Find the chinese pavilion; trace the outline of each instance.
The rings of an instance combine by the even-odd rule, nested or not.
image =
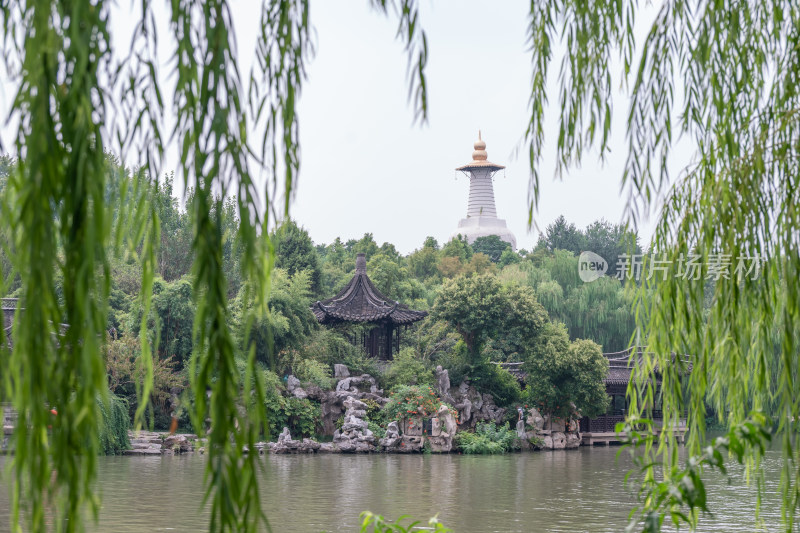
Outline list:
[[[626,395],[636,358],[641,361],[642,353],[641,348],[632,348],[621,352],[609,353],[602,354],[608,359],[609,364],[608,373],[604,381],[606,391],[611,399],[607,412],[593,419],[584,416],[580,421],[580,428],[583,444],[592,445],[598,443],[607,444],[620,441],[615,431],[616,424],[625,421],[628,410]],[[650,409],[649,417],[653,422],[654,429],[659,432],[663,422],[663,413],[659,403]],[[686,431],[685,419],[681,418],[680,427],[672,429],[682,442]],[[654,378],[659,389],[662,381],[658,372]],[[691,365],[687,364],[686,373],[691,372]],[[685,361],[685,356],[681,356]]]
[[[400,326],[407,326],[426,317],[428,312],[413,310],[397,301],[391,300],[377,289],[367,275],[365,253],[357,254],[355,274],[348,284],[334,297],[314,303],[310,308],[319,322],[326,325],[353,324],[366,324],[375,326],[361,335],[361,342],[365,350],[370,356],[385,360],[392,359],[393,350],[399,350]]]
[[[516,238],[507,226],[506,221],[497,217],[493,187],[493,177],[497,172],[506,167],[488,161],[488,154],[486,150],[486,143],[482,140],[479,130],[478,139],[474,144],[474,149],[471,162],[456,169],[468,177],[470,181],[470,187],[467,214],[466,218],[460,220],[458,228],[452,236],[463,235],[471,245],[477,238],[492,235],[496,235],[502,240],[511,244],[512,250],[516,250]]]

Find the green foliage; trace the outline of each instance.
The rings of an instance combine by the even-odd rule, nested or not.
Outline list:
[[[589,338],[602,345],[606,352],[622,351],[628,347],[635,329],[635,318],[633,306],[635,298],[635,291],[623,285],[616,279],[606,276],[589,283],[582,283],[578,277],[578,260],[566,252],[558,251],[552,256],[543,257],[541,267],[531,269],[528,274],[528,283],[534,288],[537,298],[548,312],[551,318],[564,323],[567,327],[571,338]]]
[[[408,256],[408,263],[411,274],[418,279],[425,280],[437,277],[439,273],[437,266],[439,258],[439,250],[438,243],[432,237],[428,237],[421,249],[415,251]]]
[[[494,263],[498,263],[500,260],[504,252],[509,251],[513,252],[510,243],[503,241],[496,235],[488,235],[490,236],[479,237],[470,245],[475,253],[483,253]]]
[[[506,425],[498,427],[493,423],[480,423],[476,425],[475,432],[458,432],[455,438],[455,441],[460,450],[466,454],[502,454],[515,448],[517,437],[516,432]]]
[[[121,336],[110,336],[105,347],[105,359],[109,391],[123,399],[134,415],[141,403],[136,391],[146,378],[146,371],[141,358],[142,351],[139,337],[123,335]],[[152,359],[152,385],[147,403],[151,406],[149,410],[149,426],[154,429],[169,429],[176,406],[170,404],[173,390],[184,390],[186,383],[185,371],[176,371],[176,366],[172,358],[162,359],[158,355]],[[180,415],[184,414],[181,409]]]
[[[124,400],[113,394],[109,394],[106,399],[98,395],[96,402],[101,415],[98,429],[100,448],[101,453],[105,455],[119,455],[122,451],[130,448],[129,434],[130,422],[128,407]]]
[[[93,490],[99,441],[95,433],[101,416],[95,398],[107,389],[103,350],[111,284],[109,250],[124,251],[141,260],[141,358],[144,375],[136,421],[141,422],[152,387],[152,363],[147,333],[159,235],[159,209],[146,200],[153,190],[145,177],[158,177],[170,142],[178,149],[178,175],[191,191],[186,201],[191,248],[193,289],[196,307],[189,375],[194,393],[192,420],[201,437],[210,418],[206,484],[212,531],[255,531],[268,525],[260,505],[256,454],[245,454],[263,431],[263,396],[253,354],[247,358],[246,380],[239,379],[228,299],[237,290],[240,278],[248,280],[257,311],[244,317],[245,333],[254,316],[264,313],[271,261],[266,214],[276,211],[272,198],[261,196],[281,182],[285,195],[283,214],[287,214],[299,165],[297,104],[312,46],[306,2],[264,1],[260,13],[252,71],[242,79],[228,1],[170,2],[164,18],[152,2],[143,2],[130,47],[113,47],[111,3],[103,0],[43,1],[1,3],[4,63],[18,85],[6,123],[16,125],[13,148],[22,156],[3,190],[3,228],[10,228],[8,249],[25,309],[15,322],[13,349],[4,370],[16,379],[6,381],[4,400],[10,398],[22,421],[15,431],[10,518],[13,530],[45,531],[45,503],[55,502],[46,522],[69,531],[80,531],[87,504],[95,516],[100,504]],[[410,93],[419,120],[427,119],[426,77],[427,45],[415,2],[376,2],[380,12],[397,14],[399,34],[410,57]],[[130,187],[110,188],[105,150],[113,148],[143,167]],[[163,91],[155,49],[171,58],[170,86]],[[164,92],[173,95],[174,129],[164,132]],[[154,26],[157,18],[168,20],[170,36],[165,48]],[[273,186],[257,186],[250,169],[255,162]],[[53,423],[45,405],[56,405],[60,414]],[[120,217],[110,217],[111,206],[119,206]],[[216,195],[230,194],[228,203]]]
[[[399,420],[403,418],[420,416],[421,417],[431,416],[436,413],[443,403],[436,395],[432,388],[428,386],[400,385],[393,390],[390,394],[390,401],[384,406],[383,415],[387,421]]]
[[[383,375],[376,359],[366,355],[360,347],[358,347],[346,352],[343,356],[335,362],[344,364],[349,370],[352,375],[359,375],[368,374],[374,377],[381,383]]]
[[[301,399],[293,397],[284,397],[283,393],[284,389],[283,383],[276,373],[266,369],[263,373],[264,379],[264,405],[268,426],[265,434],[266,438],[274,438],[284,427],[288,427],[293,438],[304,437],[313,437],[316,433],[317,422],[321,415],[320,407],[318,403],[308,399]]]
[[[663,5],[647,19],[644,33],[637,28],[645,7],[611,1],[591,5],[553,1],[532,3],[529,34],[536,73],[531,99],[532,115],[528,133],[533,174],[531,199],[538,198],[538,162],[544,149],[544,103],[553,88],[546,82],[553,49],[567,46],[556,92],[562,96],[558,141],[554,156],[559,171],[579,162],[593,143],[602,155],[607,153],[616,86],[627,87],[622,96],[630,111],[626,125],[628,148],[621,181],[628,200],[628,218],[634,221],[656,210],[659,214],[650,251],[671,267],[642,284],[637,300],[637,337],[645,349],[628,394],[631,416],[645,415],[660,393],[666,429],[677,427],[686,411],[690,452],[698,454],[705,441],[705,404],[708,399],[733,428],[752,410],[773,403],[780,415],[776,417],[785,467],[781,479],[783,528],[793,528],[800,474],[792,458],[797,453],[795,421],[800,414],[796,355],[800,348],[800,248],[798,244],[800,175],[794,155],[800,137],[799,96],[793,81],[800,71],[799,49],[781,44],[798,42],[796,3],[786,1],[725,3],[680,2]],[[649,461],[659,456],[666,474],[679,463],[672,431],[662,431],[658,447],[645,449]],[[683,159],[690,164],[676,177],[667,169],[679,136],[681,145],[695,149]],[[716,279],[710,301],[706,278],[723,258],[729,273]],[[681,275],[688,256],[699,266],[698,277]],[[757,275],[747,271],[755,257],[761,264]],[[758,461],[758,448],[747,451],[747,458]],[[617,62],[619,70],[607,68]]]
[[[620,257],[626,255],[634,255],[642,253],[636,233],[619,224],[614,225],[604,220],[598,220],[586,227],[585,234],[585,249],[595,253],[604,258],[608,265],[607,276],[616,277],[618,273],[618,262]]]
[[[568,223],[563,215],[560,215],[552,224],[548,225],[544,234],[540,238],[539,246],[543,246],[548,250],[552,252],[559,250],[569,251],[576,255],[586,249],[586,239],[583,233],[573,223]]]
[[[282,372],[287,369],[275,367],[284,361],[278,361],[286,351],[299,350],[313,330],[317,327],[316,320],[310,310],[310,279],[308,271],[300,271],[290,277],[286,271],[276,269],[272,274],[272,285],[268,301],[268,312],[261,316],[255,317],[251,323],[246,320],[247,315],[256,311],[253,306],[246,303],[251,290],[250,286],[245,285],[232,305],[232,310],[238,321],[239,344],[243,347],[249,344],[254,347],[256,360]],[[249,329],[249,339],[245,337],[245,331]]]
[[[501,294],[502,287],[494,277],[486,275],[471,277],[460,277],[444,283],[431,313],[434,319],[448,321],[458,332],[465,342],[472,364],[477,363],[482,346],[488,336],[496,331],[501,326],[506,308],[504,299]]]
[[[156,183],[157,188],[152,199],[157,210],[160,227],[160,244],[157,251],[157,273],[166,281],[174,281],[187,275],[190,271],[193,258],[191,222],[187,213],[180,209],[173,186],[174,174],[170,173],[161,181]]]
[[[368,262],[380,249],[375,241],[372,233],[365,233],[363,237],[359,240],[351,239],[345,243],[345,248],[350,254],[350,258],[354,258],[360,253],[364,253]]]
[[[448,321],[462,337],[467,347],[468,363],[473,366],[477,366],[485,362],[484,346],[488,339],[503,337],[507,342],[511,351],[518,351],[535,340],[547,319],[547,313],[537,301],[531,288],[514,285],[502,286],[496,277],[488,275],[468,277],[460,277],[444,283],[432,311],[432,319]]]
[[[297,436],[308,437],[313,437],[316,433],[317,423],[321,416],[321,411],[318,403],[306,398],[289,397],[285,399],[284,408],[283,408],[286,419],[286,424],[295,439]]]
[[[679,528],[684,524],[691,528],[695,528],[699,513],[710,514],[704,482],[702,476],[707,471],[715,470],[727,475],[726,458],[742,465],[747,462],[747,457],[753,454],[761,457],[771,440],[769,421],[762,413],[752,412],[743,422],[733,426],[724,437],[718,437],[698,454],[690,457],[681,465],[673,465],[667,475],[657,477],[654,473],[655,466],[641,450],[654,446],[656,438],[653,433],[652,421],[644,419],[632,420],[617,425],[616,431],[623,435],[623,441],[634,463],[645,475],[644,482],[638,493],[638,499],[643,507],[630,515],[629,529],[633,529],[642,524],[644,533],[657,533],[661,531],[666,517],[670,518],[674,527]]]
[[[412,303],[417,300],[424,299],[425,293],[425,288],[423,284],[410,276],[408,270],[402,263],[399,257],[379,251],[370,259],[367,266],[370,278],[379,290],[394,300]]]
[[[529,401],[543,411],[559,418],[567,419],[576,415],[576,411],[584,416],[595,417],[605,412],[609,401],[603,382],[608,370],[608,361],[597,344],[588,340],[577,340],[570,343],[566,328],[561,323],[549,323],[535,345],[529,351],[523,368],[527,373]]]
[[[472,247],[468,243],[465,237],[459,235],[454,237],[442,247],[441,253],[443,257],[450,257],[455,258],[462,262],[470,261],[473,253]]]
[[[420,530],[420,521],[415,521],[410,517],[405,515],[400,517],[395,521],[387,520],[382,516],[374,514],[368,511],[361,512],[362,521],[360,533],[409,533]],[[433,517],[428,522],[428,527],[423,529],[432,531],[435,533],[451,533],[451,531],[438,521],[437,517]],[[408,520],[413,520],[407,525],[401,524]]]
[[[321,362],[314,359],[301,359],[295,370],[295,375],[303,382],[311,383],[318,386],[323,389],[327,389],[331,387],[333,380],[330,367]]]
[[[321,361],[331,366],[336,363],[343,363],[347,361],[360,369],[364,368],[377,369],[375,362],[366,360],[362,350],[354,345],[339,331],[328,328],[318,328],[313,330],[305,339],[300,349],[304,357],[311,358]]]
[[[196,309],[193,298],[191,281],[187,279],[181,279],[173,282],[165,282],[161,280],[155,280],[153,287],[152,310],[147,322],[154,345],[157,341],[157,350],[159,358],[163,360],[172,359],[180,370],[188,364],[193,348],[193,326]],[[137,305],[130,325],[131,331],[135,334],[139,334],[139,325],[142,319]]]
[[[522,391],[518,380],[507,370],[495,364],[490,363],[486,363],[477,367],[473,368],[469,376],[471,383],[477,387],[480,391],[489,393],[493,396],[495,403],[499,406],[509,406],[519,402],[522,396]]]
[[[290,276],[294,276],[297,272],[306,271],[310,280],[310,290],[312,294],[318,294],[321,288],[321,279],[322,273],[317,252],[307,231],[303,228],[298,226],[295,221],[288,219],[281,224],[272,234],[271,238],[275,251],[275,266],[286,271]]]
[[[497,263],[500,268],[504,268],[508,266],[508,265],[520,263],[522,260],[522,256],[509,248],[506,248],[502,253]]]
[[[563,250],[557,250],[543,257],[541,263],[541,267],[548,271],[551,278],[560,284],[565,294],[569,294],[574,289],[585,285],[579,276],[578,259],[573,253]]]
[[[264,436],[268,439],[274,438],[281,430],[286,423],[286,418],[284,410],[285,404],[282,393],[284,386],[279,376],[270,370],[263,370],[264,388],[264,396],[265,414],[267,422]]]
[[[366,398],[362,400],[367,406],[366,412],[366,416],[368,420],[377,422],[382,423],[384,420],[384,418],[381,404],[374,400],[369,398]]]
[[[470,364],[466,345],[463,340],[459,339],[451,348],[437,357],[435,361],[436,364],[448,369],[451,384],[456,385],[461,383],[464,379],[469,378],[473,370],[474,366]]]
[[[386,429],[382,426],[372,420],[368,420],[368,428],[374,435],[378,439],[384,438],[386,433]]]
[[[432,369],[416,356],[415,350],[411,348],[403,348],[395,357],[389,368],[384,375],[385,385],[389,388],[404,384],[410,385],[429,386],[433,384],[434,378]]]

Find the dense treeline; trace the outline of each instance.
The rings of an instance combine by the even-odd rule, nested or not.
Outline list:
[[[285,424],[301,434],[314,434],[318,406],[309,400],[287,399],[276,393],[289,373],[324,387],[330,385],[332,364],[343,362],[355,372],[366,372],[378,376],[384,388],[402,384],[431,385],[437,364],[449,369],[454,384],[466,379],[493,396],[500,406],[531,401],[567,417],[572,402],[566,396],[570,381],[579,380],[592,401],[581,401],[584,412],[603,409],[605,396],[599,380],[605,370],[600,367],[578,376],[576,360],[599,360],[600,352],[626,349],[633,331],[632,298],[621,282],[610,275],[588,284],[578,278],[578,253],[587,248],[600,253],[613,265],[613,255],[638,246],[635,234],[601,220],[582,231],[560,218],[548,228],[533,251],[514,251],[496,236],[481,238],[470,244],[460,237],[441,243],[428,236],[414,252],[403,256],[391,243],[378,244],[370,232],[359,238],[316,245],[302,226],[288,219],[270,233],[275,254],[268,313],[253,324],[249,332],[257,359],[269,381],[267,407],[273,430]],[[191,277],[192,262],[190,221],[174,193],[171,174],[151,186],[147,199],[161,226],[150,312],[142,322],[141,267],[135,255],[110,252],[111,289],[107,350],[109,390],[127,401],[132,416],[138,406],[136,387],[145,374],[139,363],[141,324],[146,324],[154,356],[154,385],[148,417],[154,428],[167,428],[173,416],[186,426],[190,423],[180,404],[193,401],[186,392],[196,310]],[[310,311],[311,303],[335,295],[352,277],[357,253],[366,254],[368,274],[378,288],[388,296],[431,315],[403,332],[400,352],[388,369],[379,368],[352,340],[360,338],[364,325],[331,329],[319,326]],[[243,338],[247,282],[239,277],[236,202],[230,199],[220,204],[224,246],[222,260],[228,281],[229,307],[237,330],[242,368],[248,339]],[[129,194],[144,177],[122,168],[109,156],[109,195]],[[512,376],[490,362],[524,361],[532,378],[524,392]],[[0,172],[7,173],[12,161],[5,157]],[[5,269],[13,291],[14,275]],[[584,338],[589,345],[574,342]]]

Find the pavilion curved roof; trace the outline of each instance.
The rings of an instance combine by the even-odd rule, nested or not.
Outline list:
[[[319,322],[323,324],[328,324],[344,322],[361,323],[390,322],[395,325],[410,324],[422,319],[429,314],[425,311],[412,310],[408,306],[387,297],[376,288],[367,275],[365,254],[358,254],[356,261],[356,270],[355,274],[346,287],[335,296],[325,300],[315,302],[310,308]]]

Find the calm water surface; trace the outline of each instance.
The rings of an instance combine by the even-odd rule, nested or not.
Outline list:
[[[262,456],[265,465],[263,505],[275,532],[358,532],[358,516],[365,508],[392,518],[407,513],[425,519],[439,512],[440,519],[457,532],[622,532],[635,499],[622,481],[631,464],[623,457],[616,459],[617,447],[582,448],[578,450],[487,456],[314,455],[306,456]],[[104,502],[96,532],[201,531],[207,527],[209,513],[202,508],[204,455],[167,457],[104,457],[99,460],[99,488]],[[747,488],[739,472],[730,485],[717,478],[709,481],[710,505],[717,517],[701,520],[700,532],[754,531],[755,489]],[[778,493],[780,455],[770,451],[765,462],[767,493],[761,509],[769,531],[777,530],[780,516]],[[4,493],[0,505],[0,528],[7,527],[8,500]]]

